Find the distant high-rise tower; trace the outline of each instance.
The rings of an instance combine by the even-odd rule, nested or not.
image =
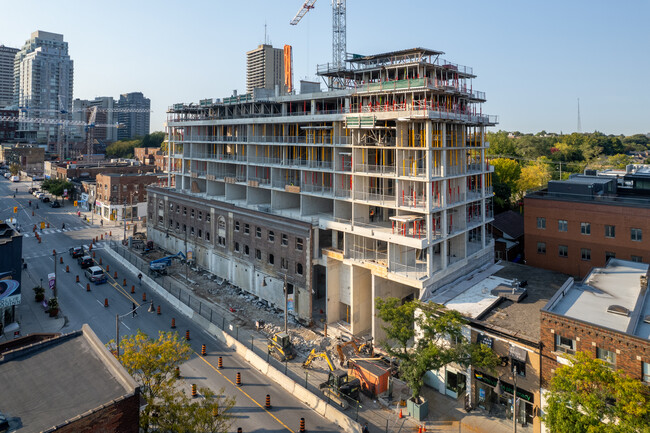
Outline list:
[[[20,49],[3,46],[5,45],[0,45],[0,109],[10,105],[14,102],[14,98],[13,94],[14,90],[14,63],[15,55]]]
[[[126,140],[149,134],[150,130],[150,111],[150,99],[144,97],[143,93],[139,92],[133,92],[120,95],[120,98],[117,104],[118,111],[117,116],[118,121],[121,125],[117,132],[117,140]],[[129,110],[138,110],[136,111],[127,111]]]
[[[77,121],[88,122],[92,107],[97,107],[98,110],[95,116],[95,124],[114,124],[118,122],[118,115],[114,110],[117,104],[113,97],[97,97],[93,100],[87,100],[75,99],[73,102],[73,113],[72,118]],[[105,145],[117,141],[117,128],[101,126],[94,128],[93,135],[93,139]],[[81,127],[77,133],[80,134],[80,139],[86,139],[86,132],[84,127]]]
[[[63,41],[63,35],[38,30],[32,33],[30,38],[16,55],[14,62],[14,104],[30,109],[20,116],[60,119],[60,110],[70,111],[72,106],[73,88],[73,63],[68,54],[68,43]],[[39,124],[21,124],[21,129],[35,132],[35,139],[41,143],[56,143],[58,136],[58,128],[56,124]],[[64,114],[62,119],[68,119],[70,114]]]
[[[247,57],[247,74],[246,93],[252,93],[255,88],[261,88],[273,90],[276,84],[280,86],[281,91],[284,91],[284,50],[274,48],[270,45],[262,44],[255,49],[246,53]]]

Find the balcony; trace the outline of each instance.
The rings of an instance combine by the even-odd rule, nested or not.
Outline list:
[[[355,191],[354,196],[355,200],[371,202],[378,203],[384,205],[394,206],[396,198],[394,195],[382,194],[360,191]]]
[[[388,175],[394,176],[396,171],[395,165],[382,165],[360,164],[355,164],[355,173],[377,174]]]
[[[305,184],[301,187],[301,191],[307,193],[317,195],[327,196],[331,197],[333,194],[333,188],[330,186],[325,186],[310,184]]]
[[[414,265],[408,265],[392,262],[390,262],[389,266],[388,271],[395,274],[406,278],[419,280],[428,277],[427,264],[423,262],[417,263]]]

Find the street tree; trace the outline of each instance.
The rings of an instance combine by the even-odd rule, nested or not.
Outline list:
[[[47,179],[43,181],[41,186],[43,190],[47,191],[51,194],[56,197],[62,197],[65,191],[67,190],[68,194],[72,194],[74,186],[71,182],[63,179]]]
[[[584,433],[650,433],[650,389],[638,380],[631,378],[620,371],[612,369],[610,365],[586,352],[578,352],[575,356],[569,357],[569,365],[564,365],[555,370],[555,375],[551,380],[549,390],[545,395],[547,402],[543,419],[551,433],[567,432]]]
[[[498,365],[499,359],[493,351],[486,346],[468,341],[464,336],[462,331],[467,322],[457,311],[449,310],[438,304],[421,302],[416,300],[404,302],[397,298],[390,297],[385,299],[377,298],[375,302],[378,316],[385,324],[381,327],[386,333],[386,339],[380,344],[388,353],[399,360],[400,377],[410,386],[413,402],[420,403],[420,393],[426,371],[437,370],[451,363],[456,363],[464,367],[471,365],[489,370]]]
[[[517,182],[516,191],[516,199],[518,200],[522,198],[528,190],[538,190],[546,186],[546,185],[551,178],[551,166],[552,162],[545,158],[538,158],[536,161],[529,164],[522,168],[520,177]]]
[[[202,400],[191,400],[179,387],[179,383],[174,370],[190,357],[192,350],[188,343],[180,339],[177,333],[167,332],[160,332],[157,339],[153,339],[141,331],[135,335],[125,336],[120,341],[121,354],[119,360],[126,369],[141,386],[141,392],[146,404],[142,410],[140,418],[140,427],[143,432],[155,431],[188,432],[197,431],[219,433],[228,431],[231,423],[230,409],[234,406],[234,398],[219,396],[207,389],[200,389]],[[114,348],[115,341],[110,341],[107,346]]]
[[[21,167],[20,165],[16,163],[12,163],[9,168],[10,173],[13,177],[14,176],[18,175],[21,169]]]

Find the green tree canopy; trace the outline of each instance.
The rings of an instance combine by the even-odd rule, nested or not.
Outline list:
[[[139,147],[161,147],[165,137],[165,133],[161,131],[157,131],[150,134],[130,140],[123,140],[117,141],[106,147],[106,154],[108,157],[123,158],[132,158],[134,154],[134,148]]]
[[[65,190],[67,190],[69,195],[71,195],[74,189],[74,185],[70,182],[66,180],[57,178],[55,179],[47,179],[42,182],[41,186],[43,190],[47,191],[54,196],[57,197],[63,196]]]
[[[21,169],[21,167],[19,164],[13,163],[12,163],[9,168],[9,171],[12,176],[14,176],[18,175]]]
[[[142,395],[146,403],[140,415],[140,427],[142,432],[157,431],[188,433],[197,431],[216,433],[224,433],[228,431],[232,419],[230,412],[235,403],[233,397],[222,397],[205,388],[200,389],[201,400],[190,399],[178,386],[175,369],[190,357],[192,350],[187,342],[179,339],[177,333],[160,331],[158,338],[154,340],[141,331],[135,335],[123,337],[120,341],[121,354],[119,360],[126,369],[142,387]],[[110,341],[107,345],[111,348],[115,347],[115,341]],[[224,394],[222,389],[219,394]]]
[[[639,381],[631,378],[619,371],[614,370],[606,363],[585,352],[580,352],[570,359],[571,363],[557,369],[546,394],[547,402],[546,411],[543,419],[551,433],[567,432],[584,433],[650,433],[650,389]]]
[[[380,344],[391,355],[399,359],[399,369],[401,378],[406,381],[411,390],[413,400],[418,403],[425,373],[430,370],[437,370],[450,363],[454,362],[464,366],[472,365],[489,369],[497,366],[498,358],[491,349],[485,346],[467,341],[461,332],[466,321],[458,312],[446,309],[441,305],[413,300],[403,303],[400,299],[391,297],[386,299],[376,298],[377,315],[386,324],[381,326],[386,333],[386,339]]]
[[[546,185],[551,178],[551,165],[552,163],[545,158],[539,158],[538,160],[529,164],[522,168],[520,177],[517,182],[516,191],[516,199],[519,200],[525,195],[526,191],[533,190],[538,190],[546,186]]]

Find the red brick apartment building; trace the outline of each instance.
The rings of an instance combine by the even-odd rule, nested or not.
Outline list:
[[[138,174],[124,174],[110,173],[96,175],[96,200],[95,204],[101,217],[105,219],[115,220],[139,218],[146,216],[146,206],[147,196],[146,187],[150,185],[158,183],[162,178],[157,174],[152,173]]]
[[[650,385],[650,296],[647,295],[649,264],[616,259],[610,259],[605,267],[593,269],[581,283],[565,284],[549,301],[541,312],[542,366],[542,388],[547,388],[550,380],[559,366],[568,362],[563,355],[583,351],[591,353],[594,358],[599,358],[636,379],[641,380]]]
[[[637,165],[631,166],[624,172],[604,172],[597,175],[576,175],[565,181],[550,181],[547,189],[527,195],[524,200],[525,217],[524,222],[526,264],[568,274],[582,278],[594,267],[604,267],[609,258],[618,258],[635,262],[650,262],[648,246],[650,242],[650,166]]]

